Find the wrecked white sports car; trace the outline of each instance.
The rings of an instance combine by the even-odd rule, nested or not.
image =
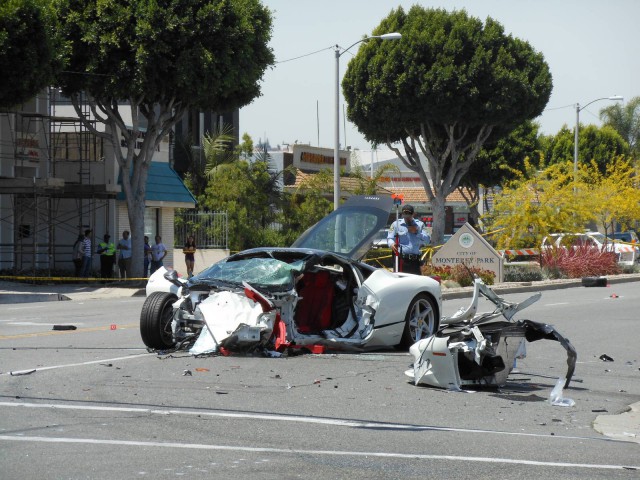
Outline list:
[[[303,234],[290,248],[256,248],[237,253],[215,264],[188,280],[178,278],[175,271],[158,270],[150,278],[147,287],[147,298],[142,308],[140,323],[141,336],[146,346],[153,349],[187,348],[194,354],[242,351],[282,352],[289,348],[307,347],[317,351],[327,347],[334,349],[372,349],[399,345],[407,347],[431,335],[438,329],[442,302],[440,284],[430,277],[390,272],[384,269],[378,269],[359,261],[369,249],[376,233],[387,225],[393,202],[389,196],[353,197]]]
[[[521,303],[510,303],[498,296],[479,279],[475,279],[474,295],[468,308],[460,310],[450,317],[441,318],[441,327],[433,336],[417,341],[409,350],[414,359],[413,367],[405,372],[417,385],[421,384],[455,390],[459,390],[462,386],[473,385],[503,386],[513,368],[515,358],[523,358],[526,354],[526,341],[531,342],[542,339],[556,340],[567,350],[567,362],[568,368],[565,376],[560,378],[560,383],[567,387],[574,373],[577,355],[574,346],[551,325],[527,320],[513,320],[515,314],[538,300],[542,296],[539,292]],[[477,313],[480,295],[484,296],[495,305],[495,310],[485,313]]]

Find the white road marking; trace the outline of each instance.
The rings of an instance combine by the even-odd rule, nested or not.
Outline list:
[[[565,305],[569,305],[569,302],[561,302],[557,303],[545,304],[544,306],[548,307],[553,306]]]
[[[64,323],[65,322],[57,323],[46,323],[34,322],[14,321],[4,322],[8,325],[17,326],[42,326],[65,325],[72,325],[76,326],[85,325],[82,323],[75,322],[69,323],[70,322]]]
[[[518,432],[433,426],[388,423],[384,422],[373,422],[325,418],[317,418],[304,416],[271,414],[262,414],[239,412],[215,412],[204,410],[164,409],[158,409],[134,407],[114,407],[90,405],[73,405],[65,404],[17,402],[0,402],[0,407],[11,407],[44,408],[89,411],[114,412],[159,415],[179,415],[257,420],[290,422],[310,424],[328,425],[342,427],[351,427],[365,429],[383,429],[417,431],[434,431],[464,433],[488,434],[527,437],[535,437],[549,439],[568,439],[584,441],[588,440],[610,442],[626,442],[620,440],[604,437],[587,437],[554,435]]]
[[[35,370],[36,372],[54,369],[65,368],[71,367],[88,365],[100,363],[111,362],[133,359],[141,358],[152,355],[156,355],[156,353],[141,353],[141,354],[105,359],[83,362],[79,363],[58,365],[20,370],[14,370],[10,372],[6,372],[0,373],[0,376],[10,375],[10,373],[17,374],[28,372]]]
[[[640,469],[640,466],[622,465],[591,464],[560,462],[550,462],[518,459],[478,457],[426,454],[412,454],[388,452],[371,452],[328,450],[312,450],[277,448],[229,446],[225,445],[195,444],[170,442],[157,442],[114,440],[83,438],[49,437],[0,435],[0,441],[80,444],[108,445],[134,447],[132,446],[143,447],[174,448],[201,450],[212,450],[255,453],[268,453],[283,454],[366,457],[389,458],[423,460],[442,460],[535,466],[573,468],[613,470]]]

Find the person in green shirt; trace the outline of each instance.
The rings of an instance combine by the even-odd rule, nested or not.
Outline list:
[[[103,237],[103,241],[99,243],[97,253],[100,254],[101,276],[103,278],[112,278],[116,255],[116,249],[114,243],[110,241],[110,235],[106,233]]]

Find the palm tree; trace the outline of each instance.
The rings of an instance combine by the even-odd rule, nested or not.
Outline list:
[[[634,97],[625,105],[617,104],[606,107],[600,110],[600,119],[606,124],[613,128],[628,142],[632,156],[637,160],[640,155],[640,97]]]

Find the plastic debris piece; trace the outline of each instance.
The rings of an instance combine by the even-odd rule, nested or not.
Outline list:
[[[613,362],[614,360],[614,359],[606,354],[602,354],[599,358],[601,360],[607,362]]]
[[[34,369],[33,370],[23,371],[14,372],[10,372],[11,377],[12,376],[16,376],[27,375],[34,373],[36,370]]]
[[[320,384],[321,382],[321,380],[317,379],[315,379],[313,383],[316,384]]]
[[[101,363],[100,365],[108,367],[112,367],[114,365],[111,363]]]
[[[600,413],[609,412],[606,409],[602,408],[597,408],[599,409],[592,409],[591,411],[594,413]]]
[[[77,328],[76,326],[70,325],[53,325],[52,331],[53,330],[59,331],[70,330],[76,330]]]
[[[211,371],[207,368],[201,367],[197,368],[196,367],[195,371],[200,372],[207,372]]]
[[[184,370],[183,372],[183,376],[192,376],[192,371],[190,370]]]
[[[614,293],[615,294],[611,294],[610,297],[611,298],[615,299],[620,297],[618,295]]]
[[[575,405],[575,401],[569,398],[564,398],[562,394],[563,392],[563,388],[567,379],[561,376],[556,383],[555,387],[554,387],[549,396],[549,403],[553,406],[571,407]]]
[[[110,326],[110,330],[112,330],[112,331],[117,329],[117,325],[115,324],[111,324]]]

